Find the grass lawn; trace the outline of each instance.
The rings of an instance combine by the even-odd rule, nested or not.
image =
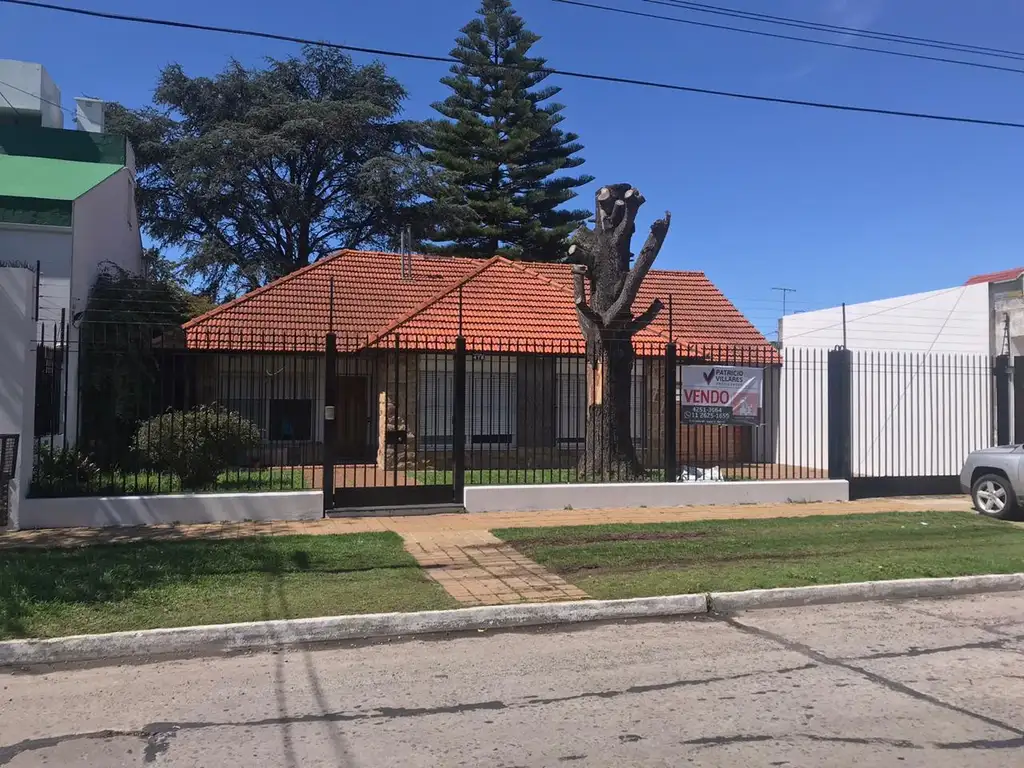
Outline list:
[[[50,488],[33,485],[33,496],[50,496],[154,495],[183,492],[179,478],[173,474],[149,472],[111,472],[107,471],[77,488],[59,486]],[[214,486],[201,492],[277,491],[304,490],[307,486],[305,471],[298,468],[253,469],[242,468],[221,472]]]
[[[492,533],[596,598],[619,598],[921,577],[935,577],[1024,571],[1024,529],[968,513],[948,512],[923,512],[679,523],[500,529]]]
[[[429,580],[406,551],[398,534],[388,532],[329,536],[260,537],[218,541],[145,542],[66,549],[24,549],[0,551],[0,639],[56,636],[151,628],[364,613],[437,609],[457,606],[439,585]]]

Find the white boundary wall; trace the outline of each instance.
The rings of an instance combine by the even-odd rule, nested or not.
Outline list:
[[[800,502],[836,502],[849,500],[848,482],[841,480],[778,480],[765,481],[599,484],[510,486],[475,486],[465,488],[464,504],[467,512],[507,512],[576,509],[632,508],[640,507],[659,508],[704,505],[728,505]]]
[[[322,491],[301,492],[217,494],[189,494],[150,496],[51,498],[34,498],[21,500],[19,528],[111,527],[226,522],[321,519],[323,512]]]

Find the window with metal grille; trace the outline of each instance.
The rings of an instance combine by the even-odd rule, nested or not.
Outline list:
[[[556,439],[559,445],[575,445],[585,443],[587,401],[586,386],[586,361],[582,358],[561,358],[557,366],[558,416]],[[645,376],[644,360],[635,360],[632,374],[630,412],[631,416],[631,432],[634,443],[639,443],[644,440],[651,411]]]
[[[313,402],[309,399],[298,399],[290,400],[279,399],[269,401],[269,424],[268,435],[270,440],[296,441],[301,440],[310,440],[312,435],[312,418]]]
[[[467,361],[466,398],[466,441],[468,445],[514,445],[516,437],[517,381],[514,358],[481,356]],[[420,442],[426,446],[446,446],[453,444],[453,399],[454,387],[453,362],[447,358],[431,359],[421,365],[419,377],[419,404]]]

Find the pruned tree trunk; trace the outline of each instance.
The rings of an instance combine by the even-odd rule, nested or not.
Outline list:
[[[652,322],[664,305],[657,299],[640,315],[633,316],[632,306],[644,278],[656,259],[669,229],[671,214],[655,222],[641,251],[634,262],[630,247],[635,228],[635,216],[645,200],[639,191],[627,184],[604,186],[596,194],[594,230],[582,227],[574,233],[567,260],[573,264],[575,301],[581,329],[586,340],[587,392],[586,445],[580,468],[588,477],[625,480],[641,477],[644,472],[633,443],[630,424],[632,371],[634,362],[633,336]]]

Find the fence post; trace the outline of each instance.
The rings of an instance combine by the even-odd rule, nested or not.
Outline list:
[[[996,444],[1000,446],[1011,444],[1010,391],[1010,358],[1006,355],[1001,355],[996,358],[994,371],[996,391]]]
[[[837,348],[829,351],[828,356],[828,470],[830,479],[851,479],[852,473],[852,352],[844,348]]]
[[[665,349],[664,401],[664,482],[675,482],[678,475],[677,460],[678,417],[677,410],[677,348],[675,343],[668,343]]]
[[[336,410],[337,388],[336,364],[337,358],[337,337],[332,331],[326,337],[324,390],[325,394],[325,404],[323,416],[323,463],[322,476],[324,516],[334,507],[335,455],[337,444],[337,427]]]
[[[456,340],[454,363],[453,389],[452,439],[453,462],[452,460],[454,502],[461,505],[464,501],[465,480],[466,412],[466,339],[460,335]]]
[[[1012,403],[1013,407],[1013,443],[1018,444],[1024,443],[1024,357],[1018,356],[1013,359],[1013,373],[1012,377],[1013,393]]]

